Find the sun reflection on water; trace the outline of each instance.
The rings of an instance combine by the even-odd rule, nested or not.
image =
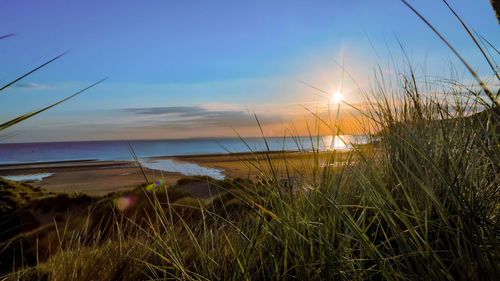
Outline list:
[[[348,135],[335,135],[337,136],[330,135],[326,135],[322,137],[323,146],[325,150],[346,150],[350,149],[350,145],[348,148],[349,140],[348,141],[349,137]]]

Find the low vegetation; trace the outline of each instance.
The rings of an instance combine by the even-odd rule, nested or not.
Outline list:
[[[286,280],[497,280],[500,275],[500,175],[499,111],[497,95],[478,78],[478,85],[462,85],[456,78],[436,86],[427,80],[420,81],[410,68],[389,84],[380,78],[373,89],[365,93],[367,109],[358,109],[373,125],[365,132],[377,141],[370,148],[357,148],[347,157],[336,152],[314,150],[306,156],[288,161],[285,157],[278,167],[275,161],[248,162],[258,173],[254,180],[234,179],[219,181],[204,176],[181,180],[177,186],[167,186],[160,181],[129,191],[96,198],[83,195],[51,194],[29,186],[2,180],[2,216],[8,216],[7,223],[17,226],[0,234],[6,240],[0,246],[2,258],[1,269],[6,280]],[[215,193],[207,198],[195,197],[185,192],[183,186],[201,184]],[[317,122],[329,126],[333,136],[340,133],[337,124],[317,117]],[[318,138],[312,133],[311,142]]]
[[[3,254],[10,248],[10,257],[18,257],[2,268],[9,279],[92,280],[182,279],[193,280],[233,279],[258,280],[283,279],[310,280],[338,279],[361,280],[395,279],[400,280],[494,280],[500,273],[500,176],[500,148],[497,132],[500,114],[499,109],[482,100],[480,89],[465,98],[459,88],[452,87],[433,96],[419,94],[417,85],[406,79],[400,88],[379,90],[370,102],[374,107],[366,113],[377,125],[377,148],[366,153],[361,148],[345,156],[334,151],[324,152],[314,150],[300,162],[296,157],[290,162],[259,161],[256,180],[216,180],[206,177],[193,177],[180,180],[177,186],[165,186],[161,181],[140,187],[133,191],[112,194],[101,198],[93,198],[83,195],[48,194],[26,185],[2,181],[6,193],[13,188],[17,191],[5,197],[5,206],[19,210],[43,210],[45,203],[66,215],[44,225],[31,224],[35,229],[26,229],[3,244]],[[210,198],[194,197],[184,191],[184,186],[201,184],[215,192]],[[120,207],[119,201],[124,198],[126,204]]]

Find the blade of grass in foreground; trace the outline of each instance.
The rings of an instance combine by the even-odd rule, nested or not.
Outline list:
[[[0,39],[6,39],[7,38],[15,35],[15,33],[11,33],[4,35],[0,35]]]
[[[482,80],[480,78],[478,75],[456,50],[437,30],[427,19],[423,16],[412,6],[405,0],[401,0],[406,6],[426,24],[448,47],[452,51],[478,82],[482,88],[494,105],[500,106],[500,104],[497,99]]]
[[[107,77],[106,77],[85,88],[66,98],[49,106],[43,108],[39,110],[33,111],[20,116],[4,123],[0,124],[0,131],[1,131],[7,128],[25,120],[38,114],[53,107],[62,103],[78,95],[95,86],[99,84],[107,79]]]
[[[65,51],[65,52],[55,57],[39,66],[32,70],[19,77],[16,79],[1,87],[0,90],[1,91],[7,88],[26,77],[36,71],[42,68],[47,65],[63,56],[69,52],[70,51]]]
[[[129,147],[130,152],[134,159],[134,160],[140,169],[143,176],[145,180],[146,184],[150,185],[148,184],[150,183],[142,165],[133,148],[129,141],[127,143]]]
[[[465,29],[467,33],[474,42],[477,47],[480,51],[485,59],[492,70],[497,79],[500,81],[500,77],[499,73],[495,70],[495,68],[489,58],[486,54],[483,49],[477,41],[475,37],[471,32],[467,26],[458,15],[455,11],[448,3],[446,0],[442,0],[445,4],[454,15],[464,28]]]

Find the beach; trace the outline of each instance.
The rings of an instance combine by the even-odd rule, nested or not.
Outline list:
[[[283,170],[285,159],[290,168],[299,167],[307,162],[309,157],[313,157],[312,153],[292,151],[275,151],[267,154],[263,152],[251,153],[222,153],[191,155],[149,157],[141,160],[141,168],[135,161],[100,161],[90,160],[68,161],[38,162],[34,163],[0,164],[0,177],[22,177],[12,179],[41,187],[51,192],[69,192],[86,193],[92,195],[103,195],[112,192],[134,188],[145,183],[144,173],[149,181],[155,181],[162,180],[169,185],[175,185],[180,178],[193,175],[207,175],[218,179],[227,178],[246,178],[255,179],[261,171],[267,169],[268,160],[279,170]],[[39,179],[22,179],[31,174]],[[345,156],[348,152],[337,152],[338,156]],[[324,157],[328,157],[329,153],[319,153]]]
[[[265,151],[265,144],[261,138],[250,138],[245,141],[250,147],[237,138],[224,138],[216,141],[212,139],[161,140],[123,141],[96,141],[0,144],[0,177],[32,184],[53,192],[81,192],[94,195],[103,195],[111,192],[135,188],[146,181],[130,150],[132,147],[135,154],[141,162],[142,169],[150,181],[162,180],[170,185],[174,185],[182,177],[196,175],[206,175],[216,179],[233,178],[248,178],[253,179],[264,170],[271,160],[274,165],[283,167],[284,157],[295,167],[300,167],[310,160],[309,153],[314,147],[326,152],[333,147],[346,151],[350,149],[350,144],[342,147],[333,136],[325,135],[314,146],[308,138],[302,137],[297,139],[267,138],[270,152],[268,160]],[[364,137],[343,134],[342,138],[349,142],[358,143],[367,142]]]
[[[143,170],[149,181],[163,180],[170,185],[174,185],[181,178],[190,174],[179,171],[175,172],[148,168],[143,166],[142,171],[138,164],[133,161],[103,161],[82,160],[78,161],[60,161],[14,164],[0,164],[0,177],[21,177],[13,179],[41,187],[52,192],[79,192],[94,195],[103,195],[111,192],[130,189],[139,186],[145,182]],[[252,178],[258,172],[256,168],[249,164],[259,162],[264,159],[264,155],[260,153],[255,154],[245,153],[235,153],[233,154],[210,154],[174,156],[151,157],[148,161],[157,161],[168,160],[176,164],[189,164],[193,164],[202,168],[211,168],[230,178]],[[42,179],[33,179],[21,180],[28,175],[38,175]],[[271,153],[271,157],[275,159],[282,157],[282,153]],[[290,156],[293,152],[287,152]]]
[[[144,178],[140,170],[133,162],[127,161],[63,161],[65,162],[35,163],[12,165],[4,165],[0,166],[0,176],[15,176],[45,174],[53,174],[38,180],[20,180],[32,185],[41,187],[52,192],[81,192],[93,195],[103,195],[110,192],[133,188],[145,182]],[[145,171],[150,177],[154,174],[152,170],[146,169]],[[178,178],[182,177],[179,173],[175,175]]]

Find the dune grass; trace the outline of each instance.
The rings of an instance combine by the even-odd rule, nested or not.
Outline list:
[[[0,132],[10,127],[19,123],[35,116],[49,109],[67,101],[97,85],[108,79],[107,77],[106,77],[67,97],[57,102],[50,105],[37,110],[32,111],[16,117],[10,120],[0,123]],[[42,64],[22,75],[2,86],[0,86],[0,95],[8,88],[37,71],[41,69],[55,61],[67,54],[70,51],[66,51],[61,54],[56,56]],[[2,36],[0,36],[0,40],[14,36],[16,34],[12,33]]]
[[[59,227],[56,233],[59,245],[51,256],[33,266],[16,269],[6,277],[12,279],[31,280],[41,278],[56,280],[133,280],[141,279],[226,280],[323,280],[327,279],[358,280],[493,280],[500,275],[500,166],[500,147],[498,138],[499,110],[480,98],[482,89],[469,88],[469,95],[463,95],[463,87],[453,83],[429,95],[429,84],[425,93],[410,73],[392,86],[381,85],[367,95],[367,102],[373,106],[364,113],[377,125],[377,148],[368,152],[360,148],[346,156],[333,151],[314,150],[308,156],[287,161],[285,152],[283,161],[262,161],[252,162],[260,173],[256,181],[240,180],[218,181],[203,177],[191,179],[215,186],[222,192],[208,200],[186,196],[176,196],[171,187],[160,186],[158,190],[145,188],[137,191],[141,198],[135,207],[125,212],[110,208],[86,219],[83,227]],[[335,124],[331,124],[332,130],[337,131]]]
[[[467,86],[454,79],[437,87],[427,80],[419,81],[411,68],[392,81],[379,79],[373,89],[364,92],[368,108],[360,111],[373,125],[366,132],[376,141],[368,152],[360,147],[347,156],[333,151],[313,150],[308,156],[287,161],[285,152],[279,165],[267,155],[267,161],[248,162],[259,173],[256,181],[240,180],[218,181],[202,177],[192,179],[218,187],[221,192],[210,199],[200,199],[180,194],[179,190],[163,185],[142,188],[132,195],[138,197],[137,204],[125,211],[119,211],[111,204],[76,219],[78,223],[55,224],[52,234],[54,252],[50,256],[31,265],[16,267],[3,277],[9,280],[263,280],[497,280],[500,273],[500,147],[498,135],[500,112],[496,95],[475,75],[478,85]],[[316,116],[317,122],[328,125],[334,135],[340,133],[338,124]],[[313,145],[320,137],[312,131],[310,140]]]

